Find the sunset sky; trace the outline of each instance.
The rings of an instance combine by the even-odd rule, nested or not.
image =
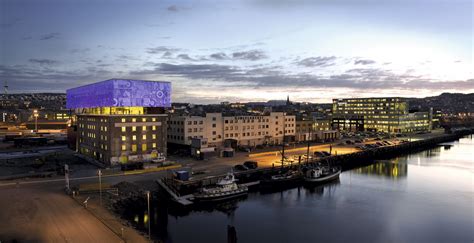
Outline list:
[[[333,98],[380,96],[398,96],[421,97],[435,95],[445,92],[474,92],[473,57],[473,6],[471,0],[324,0],[292,1],[288,0],[204,1],[134,1],[111,0],[107,1],[71,0],[0,0],[0,82],[7,80],[12,93],[29,92],[64,92],[68,88],[112,78],[122,78],[172,81],[174,102],[217,103],[224,101],[263,101],[271,99],[286,99],[287,93],[294,101],[327,102]]]

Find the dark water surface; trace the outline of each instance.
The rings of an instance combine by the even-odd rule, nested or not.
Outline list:
[[[189,211],[172,208],[163,201],[154,202],[152,213],[152,227],[153,237],[168,242],[227,242],[227,225],[235,226],[239,243],[244,242],[473,242],[473,224],[474,142],[471,136],[458,141],[441,145],[433,149],[385,161],[379,161],[375,164],[342,173],[339,181],[327,185],[311,188],[301,187],[274,193],[265,194],[254,192],[244,199],[219,205],[216,209],[205,209]],[[142,226],[144,221],[144,210],[139,213],[130,211],[130,217]]]

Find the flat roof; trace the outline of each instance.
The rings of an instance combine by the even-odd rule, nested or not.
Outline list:
[[[171,107],[171,83],[166,81],[133,80],[131,79],[111,79],[102,81],[66,90],[66,108],[70,109],[85,108],[110,107]]]

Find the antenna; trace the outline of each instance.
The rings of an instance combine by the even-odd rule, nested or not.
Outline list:
[[[4,86],[4,94],[7,95],[8,93],[8,84],[6,80],[5,79]]]

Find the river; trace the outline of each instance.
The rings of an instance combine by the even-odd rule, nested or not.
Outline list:
[[[152,237],[167,242],[227,242],[227,226],[231,225],[235,227],[238,242],[406,242],[472,242],[474,238],[473,214],[474,142],[471,136],[449,143],[444,143],[432,149],[399,157],[384,161],[378,161],[371,165],[343,172],[338,182],[316,187],[301,187],[273,193],[252,192],[246,198],[221,204],[214,208],[203,208],[196,210],[185,210],[174,207],[162,200],[153,201],[151,225]],[[147,219],[144,208],[131,210],[125,216],[146,232]]]

